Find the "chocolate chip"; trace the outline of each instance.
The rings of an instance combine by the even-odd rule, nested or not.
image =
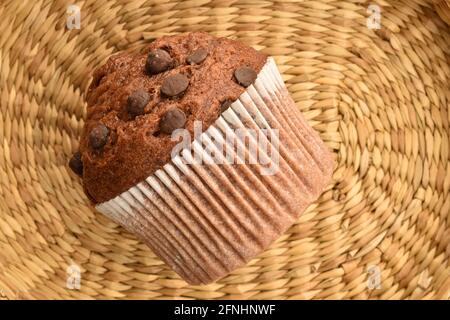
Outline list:
[[[107,142],[109,133],[109,130],[105,125],[101,124],[97,124],[91,131],[89,135],[89,140],[91,147],[95,149],[99,149],[103,147]]]
[[[245,87],[247,87],[253,83],[256,80],[257,74],[252,68],[248,67],[241,67],[237,69],[236,69],[234,73],[234,75],[236,79],[239,84]]]
[[[152,75],[160,73],[165,71],[173,67],[173,60],[169,53],[166,51],[161,49],[157,49],[151,52],[150,52],[147,58],[145,68],[148,74]]]
[[[146,106],[150,100],[150,96],[149,93],[142,89],[139,89],[135,91],[128,97],[127,102],[127,111],[131,116],[136,117],[136,116],[144,114],[144,110]]]
[[[163,82],[161,88],[161,92],[165,95],[170,97],[179,95],[180,94],[184,92],[187,88],[189,84],[189,80],[185,75],[181,74],[177,74],[167,77]]]
[[[191,65],[195,64],[199,64],[203,62],[206,58],[208,54],[208,52],[207,50],[203,48],[199,48],[186,58],[187,63],[191,64]]]
[[[82,176],[83,172],[83,165],[80,152],[75,152],[69,161],[69,166],[74,173],[80,176]]]
[[[163,116],[160,121],[160,131],[167,134],[170,134],[175,130],[184,126],[186,122],[186,117],[183,111],[178,108],[175,107],[168,110]]]
[[[221,104],[220,108],[221,112],[222,113],[228,109],[231,105],[234,102],[231,100],[228,99],[224,100]]]

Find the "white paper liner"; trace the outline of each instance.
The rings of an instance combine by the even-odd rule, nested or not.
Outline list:
[[[144,241],[155,253],[187,281],[193,284],[208,283],[224,276],[236,268],[243,265],[277,239],[320,194],[332,176],[332,158],[317,134],[306,122],[289,95],[273,59],[268,58],[257,79],[216,121],[191,144],[192,149],[204,157],[204,164],[190,164],[193,157],[191,150],[183,150],[167,164],[145,180],[115,198],[96,206],[97,210],[108,216]],[[257,136],[248,136],[244,139],[235,132],[237,128],[253,129]],[[217,160],[225,159],[225,150],[227,146],[234,162],[230,164],[216,164]],[[211,149],[216,151],[215,162],[211,157]],[[256,162],[253,151],[256,146],[258,151]],[[250,164],[251,157],[257,164]],[[264,144],[271,147],[262,150]],[[234,138],[235,147],[230,147]]]

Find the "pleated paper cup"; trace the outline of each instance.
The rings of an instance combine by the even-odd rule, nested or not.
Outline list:
[[[269,57],[256,80],[211,126],[173,156],[171,161],[146,179],[115,198],[97,205],[97,209],[133,233],[149,246],[159,257],[190,284],[203,284],[215,281],[247,262],[265,249],[291,226],[299,216],[321,193],[331,178],[333,164],[332,157],[315,131],[308,125],[287,91],[273,59]]]

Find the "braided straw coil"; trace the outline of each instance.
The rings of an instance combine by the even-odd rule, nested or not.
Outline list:
[[[97,0],[75,1],[81,9],[80,29],[67,29],[68,7],[73,1],[53,0],[22,1],[6,0],[0,2],[0,257],[0,298],[204,298],[271,299],[370,298],[450,298],[450,141],[450,29],[434,10],[433,3],[418,0],[374,1],[380,9],[381,29],[368,28],[368,18],[375,13],[367,7],[373,2],[321,0],[302,1],[270,0],[261,1],[189,0],[113,1]],[[76,150],[86,110],[84,98],[92,71],[116,51],[140,48],[156,37],[188,31],[203,31],[240,40],[274,57],[297,105],[335,155],[336,165],[332,182],[316,203],[309,208],[289,231],[267,250],[249,263],[216,283],[205,286],[189,286],[132,235],[93,209],[83,193],[80,181],[67,167],[68,158]]]

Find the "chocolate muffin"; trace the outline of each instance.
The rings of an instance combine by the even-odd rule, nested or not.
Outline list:
[[[94,203],[101,203],[118,195],[149,176],[170,161],[171,151],[176,142],[171,140],[171,132],[177,128],[185,128],[192,132],[194,120],[201,121],[204,129],[210,126],[220,115],[222,102],[235,101],[246,89],[234,79],[234,71],[241,67],[247,67],[256,73],[260,71],[266,61],[266,56],[238,42],[223,38],[218,39],[205,33],[192,33],[187,35],[160,38],[153,42],[142,52],[118,54],[110,58],[105,65],[95,71],[87,95],[88,110],[85,128],[81,138],[80,147],[83,165],[83,181],[85,190]]]
[[[157,39],[141,52],[121,53],[112,57],[94,73],[87,95],[88,110],[79,150],[69,162],[70,169],[82,177],[85,192],[97,209],[130,230],[188,282],[196,284],[212,282],[245,263],[264,249],[294,223],[301,212],[319,196],[331,177],[333,163],[332,158],[317,134],[305,121],[286,89],[273,59],[239,42],[202,33],[190,33]]]

